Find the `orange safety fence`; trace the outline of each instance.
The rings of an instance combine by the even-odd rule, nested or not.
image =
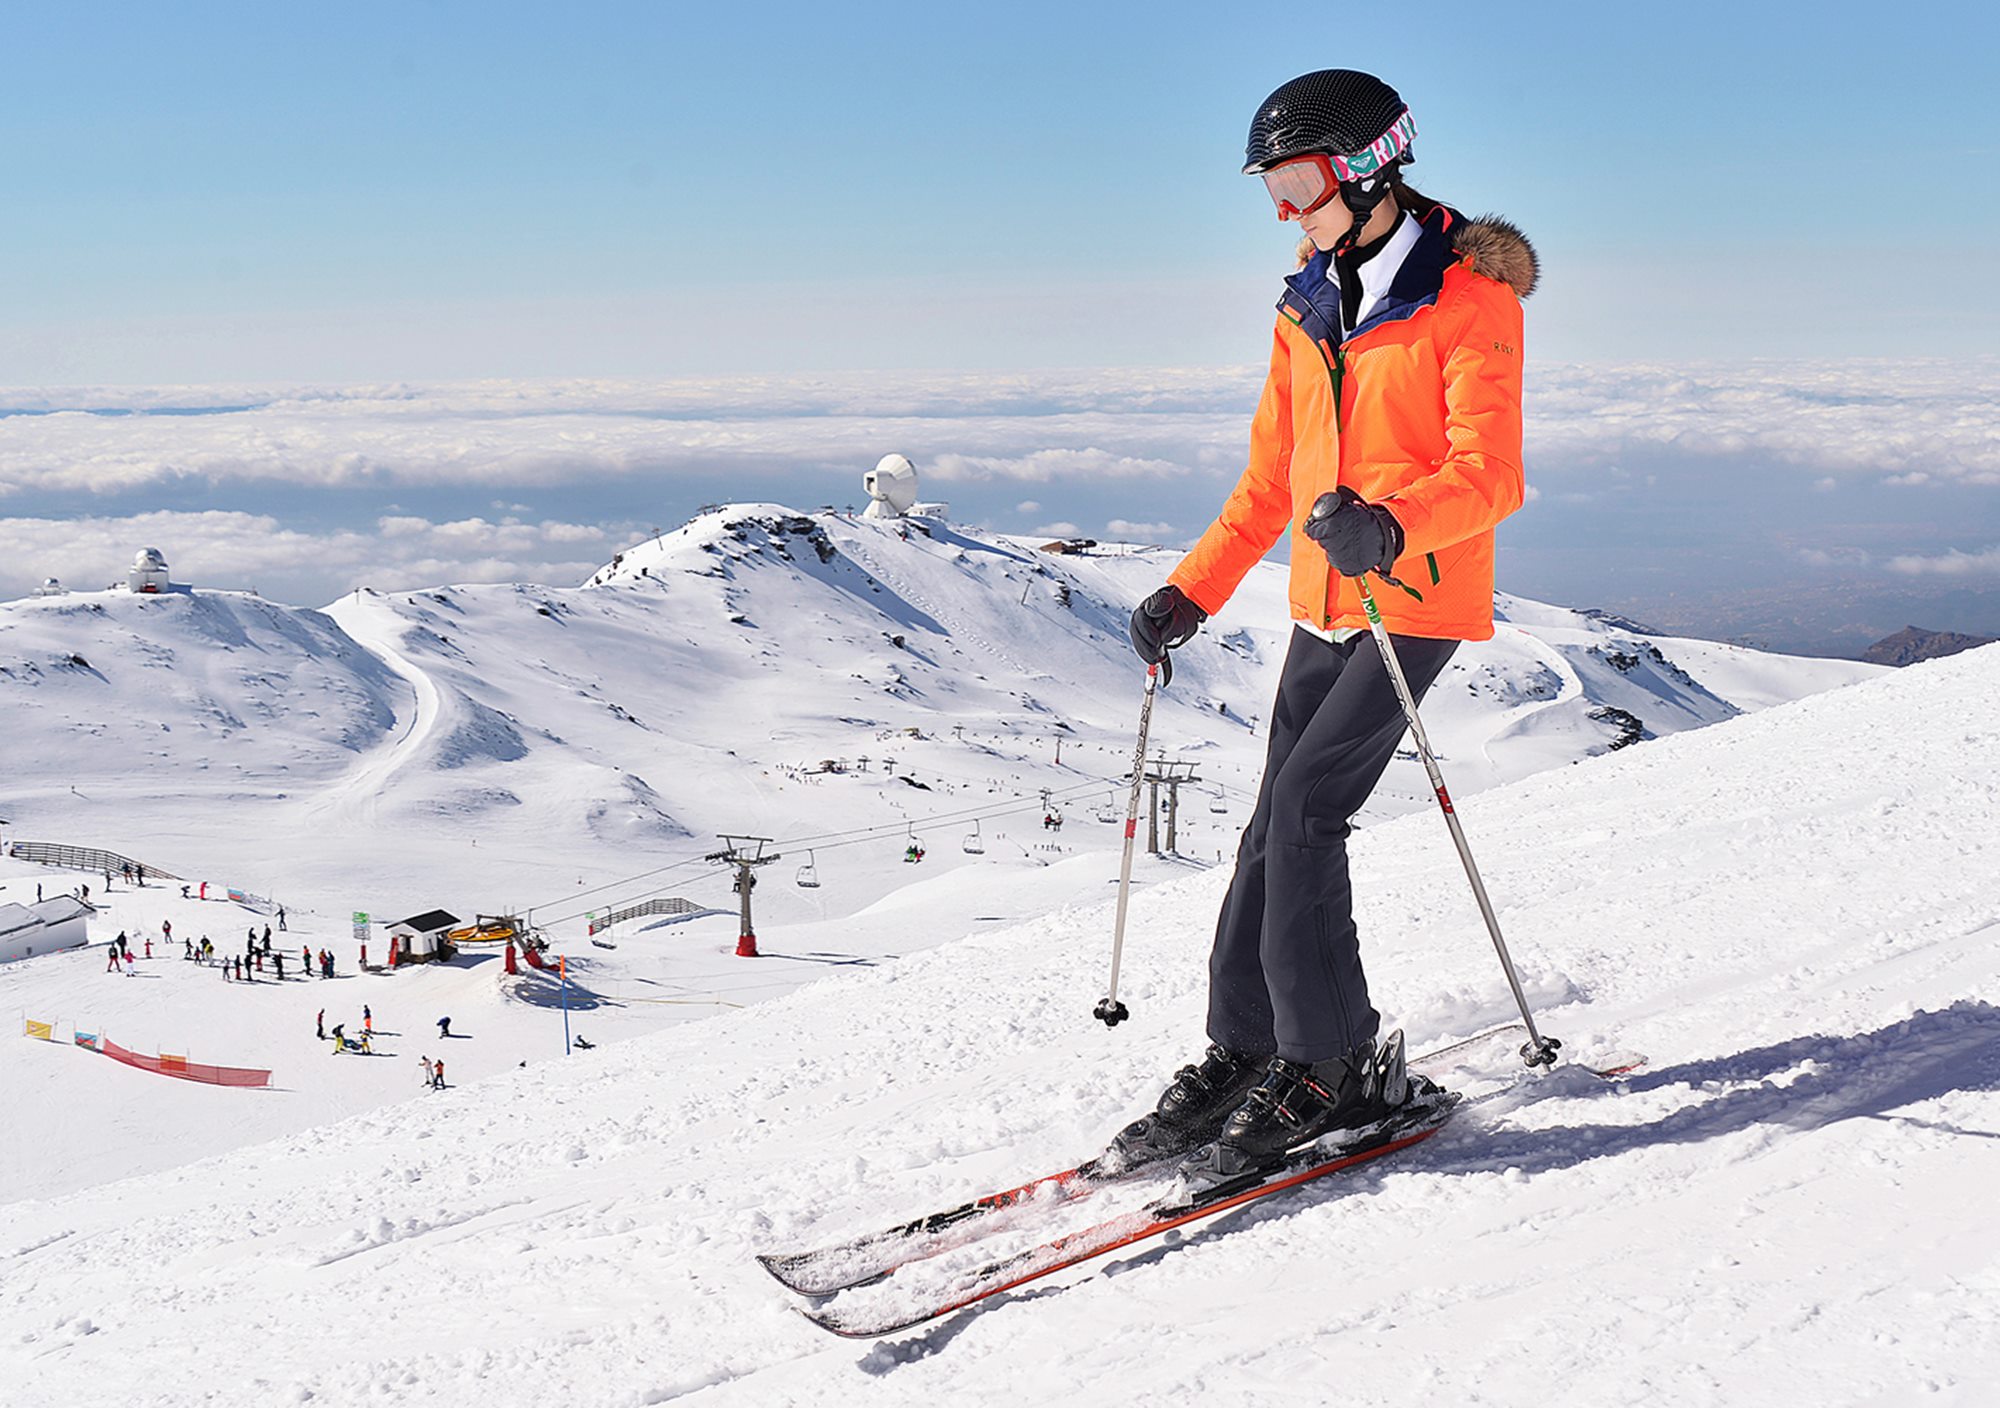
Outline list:
[[[268,1087],[271,1071],[189,1062],[185,1056],[169,1055],[148,1056],[129,1051],[106,1038],[99,1038],[93,1048],[127,1065],[186,1080],[227,1087]]]

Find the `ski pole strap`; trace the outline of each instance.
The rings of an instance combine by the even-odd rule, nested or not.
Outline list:
[[[1422,593],[1415,588],[1408,585],[1389,573],[1378,572],[1377,575],[1388,585],[1398,588],[1419,602],[1424,600]]]

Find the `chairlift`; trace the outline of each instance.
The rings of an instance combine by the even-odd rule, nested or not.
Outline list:
[[[1209,804],[1209,811],[1214,814],[1226,814],[1228,810],[1227,802],[1223,794],[1219,791],[1212,795]]]
[[[819,888],[820,884],[812,851],[808,850],[808,861],[800,866],[795,877],[796,886],[803,888]]]
[[[905,852],[903,860],[907,863],[920,863],[927,852],[922,839],[911,828],[908,832]]]
[[[975,819],[973,831],[963,839],[962,848],[965,853],[975,855],[983,854],[985,850],[979,820]]]
[[[1094,809],[1093,815],[1098,822],[1106,824],[1116,824],[1121,818],[1116,805],[1115,793],[1111,799]]]

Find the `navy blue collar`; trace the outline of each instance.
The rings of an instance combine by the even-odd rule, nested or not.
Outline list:
[[[1385,323],[1407,319],[1436,302],[1445,272],[1456,259],[1451,233],[1465,218],[1440,204],[1421,217],[1417,239],[1393,279],[1362,323],[1344,340],[1341,335],[1340,289],[1338,283],[1327,277],[1332,257],[1328,251],[1317,251],[1303,268],[1286,279],[1287,290],[1278,305],[1315,341],[1336,345],[1352,340]]]

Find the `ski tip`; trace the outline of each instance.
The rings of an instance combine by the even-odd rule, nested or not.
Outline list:
[[[788,1290],[801,1295],[813,1295],[813,1291],[800,1280],[800,1273],[810,1260],[797,1254],[760,1253],[756,1255],[756,1262],[776,1280]]]
[[[862,1322],[843,1319],[835,1309],[796,1309],[799,1314],[818,1327],[844,1339],[855,1340],[875,1339],[915,1327],[936,1316],[928,1314],[894,1322]]]

